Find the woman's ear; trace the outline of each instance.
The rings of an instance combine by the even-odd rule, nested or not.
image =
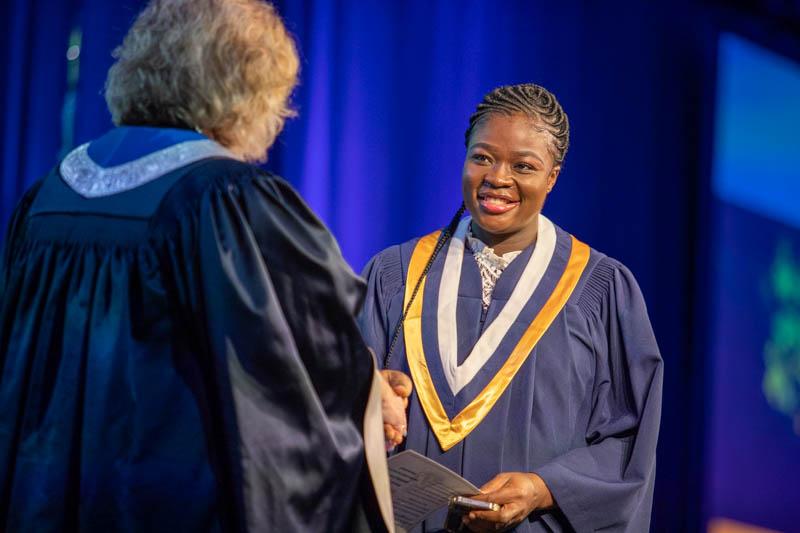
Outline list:
[[[551,192],[555,185],[561,169],[561,165],[555,165],[551,170],[547,178],[547,188],[546,190],[548,194]]]

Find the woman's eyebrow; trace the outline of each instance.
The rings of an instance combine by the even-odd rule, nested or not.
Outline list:
[[[544,159],[536,152],[528,150],[521,150],[517,151],[512,151],[510,155],[517,157],[531,157],[536,159],[544,165]],[[469,149],[472,150],[476,148],[479,148],[490,151],[496,148],[496,146],[489,143],[483,142],[478,142],[470,145]]]
[[[536,152],[527,150],[524,150],[520,151],[515,151],[511,152],[513,156],[522,157],[531,157],[536,159],[543,163],[544,163],[544,161]]]
[[[495,146],[491,144],[483,142],[478,142],[469,146],[470,149],[479,148],[485,149],[487,150],[491,150],[495,148]]]

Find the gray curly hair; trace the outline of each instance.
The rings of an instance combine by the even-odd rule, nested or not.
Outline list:
[[[261,0],[152,0],[139,15],[120,46],[114,52],[116,62],[109,71],[106,83],[105,98],[115,124],[182,127],[200,130],[247,160],[264,160],[267,151],[283,127],[286,118],[295,115],[289,105],[289,97],[297,82],[299,62],[295,44],[273,6]]]

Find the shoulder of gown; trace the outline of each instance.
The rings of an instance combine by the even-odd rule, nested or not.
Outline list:
[[[637,310],[644,312],[643,318],[649,322],[642,293],[634,275],[628,267],[618,260],[591,248],[589,261],[571,299],[571,303],[575,304],[586,318],[602,318],[609,311],[609,304],[623,312],[635,300],[641,302],[641,308]]]
[[[388,301],[401,290],[405,283],[405,271],[403,259],[403,249],[405,244],[401,245],[393,245],[383,250],[372,257],[362,271],[361,276],[368,281],[370,287],[374,287],[379,293],[382,300]],[[410,242],[417,242],[417,238]]]

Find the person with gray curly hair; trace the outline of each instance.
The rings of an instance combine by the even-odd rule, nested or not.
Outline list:
[[[299,63],[294,43],[272,5],[258,0],[151,0],[118,48],[106,84],[106,99],[117,128],[69,153],[58,166],[25,194],[9,225],[0,273],[0,531],[381,531],[393,528],[384,448],[401,442],[410,381],[398,372],[381,381],[354,318],[364,298],[365,283],[349,268],[331,234],[287,182],[248,163],[263,160],[291,111],[288,99],[296,83]]]

